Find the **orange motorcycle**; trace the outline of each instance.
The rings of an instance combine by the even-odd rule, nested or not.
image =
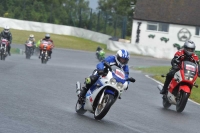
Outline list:
[[[42,64],[46,64],[48,60],[49,51],[51,51],[53,47],[53,46],[52,42],[48,41],[42,41],[39,47],[40,47],[41,53],[41,62]]]

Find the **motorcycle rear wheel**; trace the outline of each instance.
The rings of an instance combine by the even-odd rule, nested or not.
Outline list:
[[[94,118],[97,120],[101,120],[107,113],[112,105],[114,100],[114,96],[110,94],[106,94],[106,96],[105,94],[102,100],[102,103],[97,105],[97,106],[94,113]]]
[[[180,96],[178,100],[177,99],[176,111],[178,112],[182,112],[184,109],[187,103],[188,99],[190,95],[190,94],[183,91],[181,93],[180,91]]]

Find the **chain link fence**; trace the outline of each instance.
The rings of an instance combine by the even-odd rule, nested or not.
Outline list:
[[[0,0],[0,17],[12,18],[16,19],[32,21],[43,22],[48,23],[65,25],[83,28],[86,29],[102,33],[113,36],[113,38],[125,38],[126,36],[127,22],[127,17],[118,15],[113,12],[104,12],[100,10],[95,10],[85,7],[77,7],[68,5],[63,3],[62,5],[54,5],[50,3],[46,4],[43,4],[43,2],[34,0]]]

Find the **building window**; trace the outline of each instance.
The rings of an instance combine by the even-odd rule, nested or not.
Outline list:
[[[164,23],[160,23],[148,22],[147,25],[147,30],[159,31],[164,32],[168,32],[169,30],[169,24]]]
[[[195,35],[198,35],[199,37],[200,33],[200,27],[196,27],[196,31]]]

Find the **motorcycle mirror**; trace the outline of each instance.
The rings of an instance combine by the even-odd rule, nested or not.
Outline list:
[[[128,78],[127,81],[133,82],[137,81],[135,79],[131,77],[132,78]]]
[[[166,75],[161,75],[161,77],[166,77]]]

